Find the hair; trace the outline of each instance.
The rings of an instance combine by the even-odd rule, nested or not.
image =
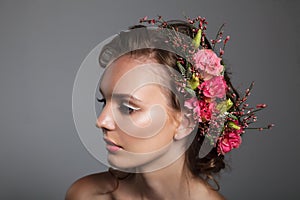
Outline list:
[[[178,68],[177,63],[179,56],[170,51],[157,48],[158,47],[153,48],[153,43],[159,45],[161,38],[156,38],[149,35],[149,33],[143,25],[137,25],[129,28],[129,31],[123,31],[115,38],[111,42],[104,46],[100,54],[99,59],[100,66],[105,67],[112,61],[123,55],[128,55],[133,56],[136,58],[144,57],[153,59],[160,64],[167,65],[180,72]],[[215,178],[215,177],[226,165],[224,159],[224,155],[218,153],[215,146],[205,157],[201,158],[199,156],[199,152],[205,138],[203,131],[204,127],[199,127],[196,135],[190,146],[185,153],[186,163],[189,169],[193,175],[202,179],[209,185],[212,180],[216,186],[215,190],[219,190],[219,185]],[[191,25],[183,21],[174,20],[168,22],[167,28],[169,28],[184,34],[194,39],[195,34]],[[239,97],[238,93],[231,83],[228,71],[225,69],[224,78],[227,84],[234,93],[227,93],[227,96],[230,97],[234,104]],[[180,110],[180,104],[175,94],[169,91],[170,107],[175,110]],[[205,48],[211,49],[211,45],[206,37],[204,41]],[[137,29],[139,29],[138,34],[128,34]],[[114,175],[117,180],[117,186],[118,184],[118,177]],[[111,175],[112,171],[110,171]],[[117,189],[116,185],[115,189]]]

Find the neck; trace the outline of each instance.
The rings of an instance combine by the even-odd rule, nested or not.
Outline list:
[[[185,157],[183,154],[180,158],[170,165],[166,167],[156,171],[145,173],[140,173],[135,175],[134,181],[137,186],[137,189],[141,195],[147,198],[152,199],[186,199],[189,195],[189,182],[192,176],[187,167],[185,163]],[[186,198],[179,198],[180,196]]]

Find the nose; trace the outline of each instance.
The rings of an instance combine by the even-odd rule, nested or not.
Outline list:
[[[115,129],[115,125],[113,117],[112,112],[111,106],[108,104],[106,104],[103,109],[96,121],[96,127],[101,128],[105,130],[113,130]]]

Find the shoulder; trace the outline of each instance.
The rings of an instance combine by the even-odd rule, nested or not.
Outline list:
[[[211,191],[208,193],[207,200],[225,200],[225,197],[223,196],[218,192],[213,190],[214,191]]]
[[[210,185],[206,185],[206,189],[205,187],[203,194],[203,198],[207,200],[225,200],[225,197],[218,192],[217,190],[213,189]]]
[[[222,195],[210,185],[205,181],[201,179],[198,179],[198,184],[193,187],[196,187],[195,192],[196,190],[195,197],[198,197],[194,199],[216,200],[225,200],[225,197]]]
[[[66,194],[65,200],[90,200],[99,199],[107,200],[112,199],[112,197],[110,191],[113,191],[116,184],[116,181],[112,175],[108,172],[100,172],[102,173],[93,174],[80,178],[71,185]]]

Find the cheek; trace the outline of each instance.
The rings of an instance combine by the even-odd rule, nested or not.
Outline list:
[[[153,119],[152,121],[153,115],[152,117],[150,111],[144,111],[142,112],[138,112],[134,114],[131,118],[132,121],[134,126],[141,128],[145,128],[144,129],[150,126],[151,126]]]
[[[160,133],[163,130],[167,123],[168,116],[165,110],[162,106],[156,104],[150,108],[147,109],[143,109],[135,112],[131,115],[121,116],[119,116],[117,120],[118,128],[128,135],[139,139],[149,139],[154,137]]]
[[[125,150],[128,151],[136,153],[145,153],[157,151],[167,146],[171,143],[173,142],[173,138],[176,130],[176,127],[170,122],[169,118],[164,125],[157,134],[156,134],[152,137],[145,138],[135,137],[129,135],[123,132],[122,137],[123,142],[124,140]],[[143,132],[145,132],[148,130],[143,130],[138,134],[143,135]]]

